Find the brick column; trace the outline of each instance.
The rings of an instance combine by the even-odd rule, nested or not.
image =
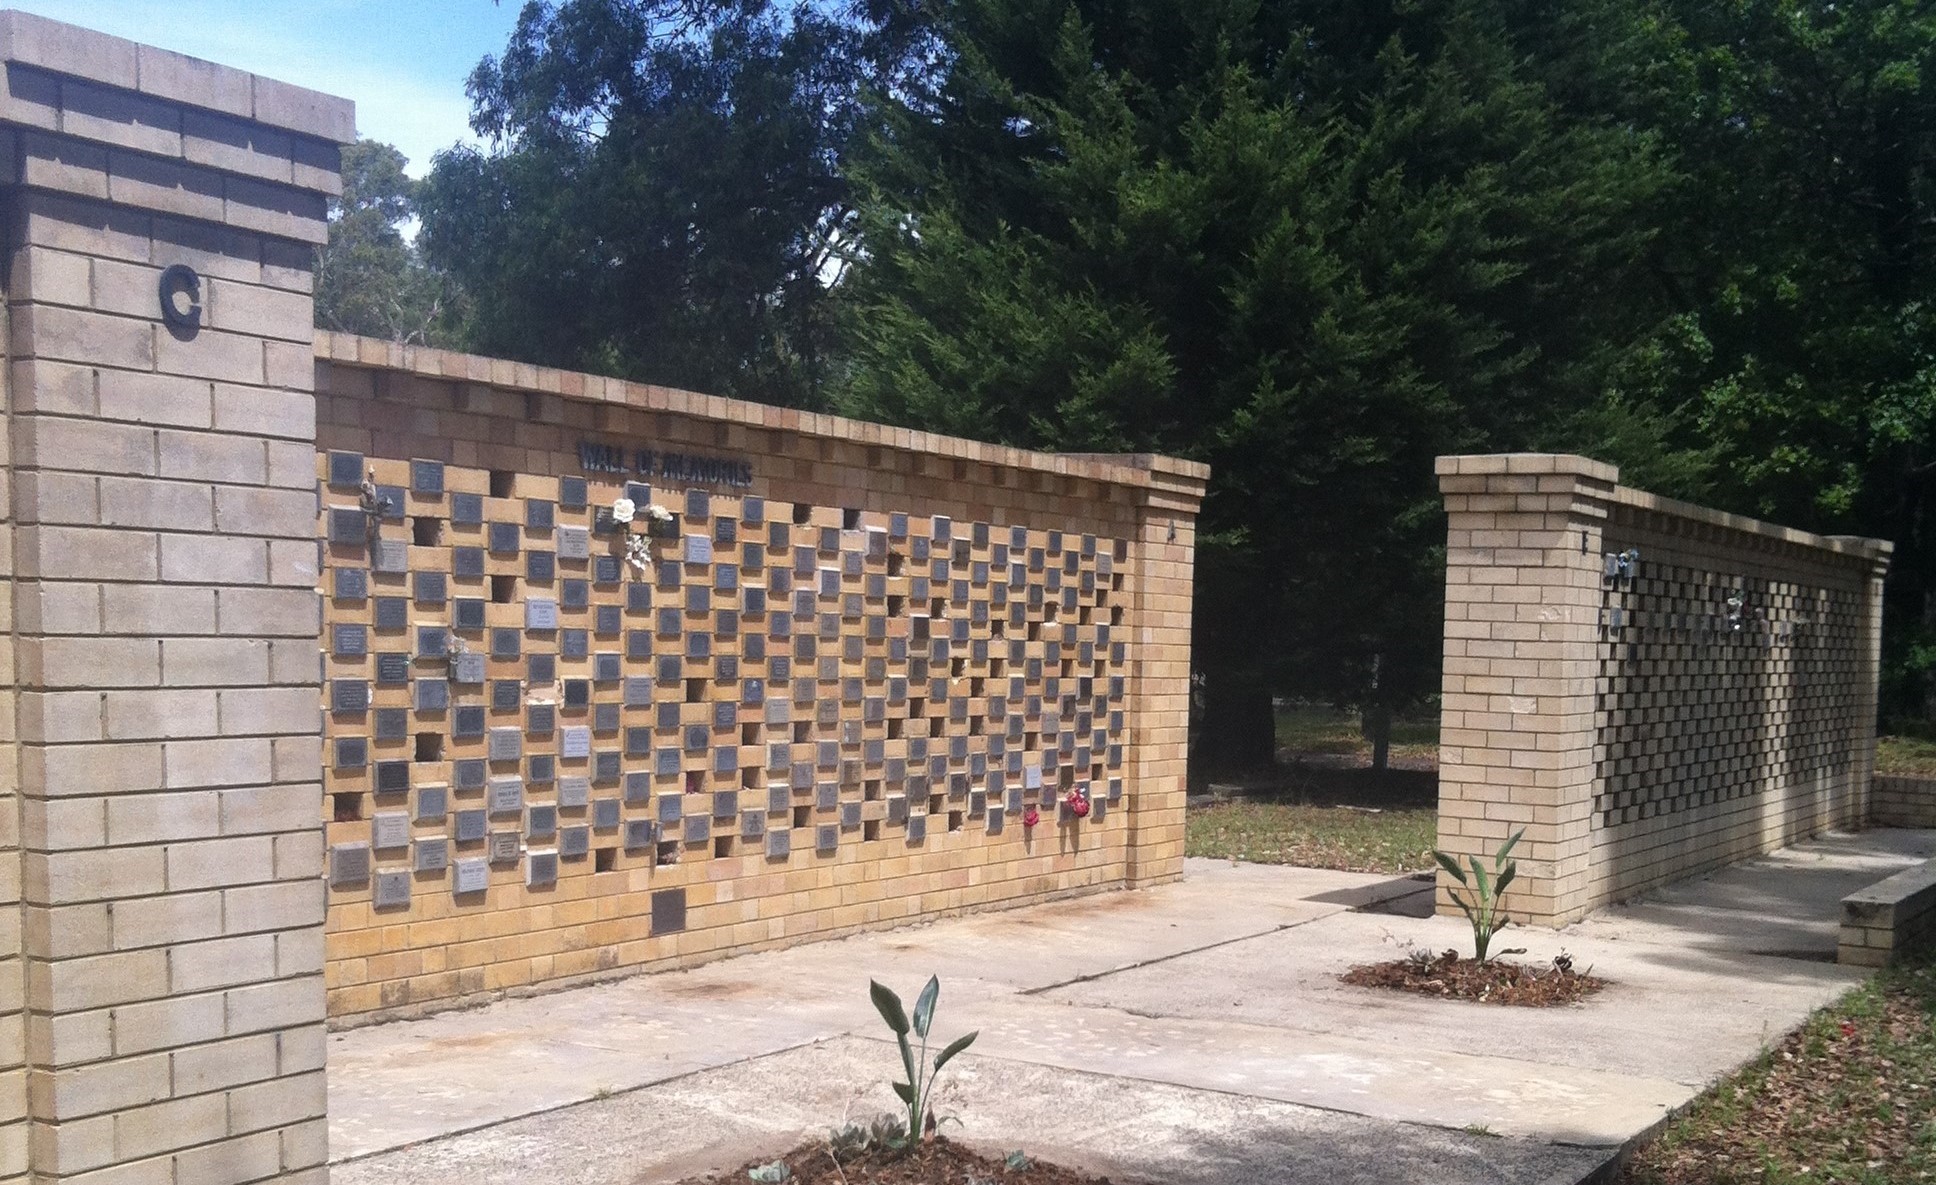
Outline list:
[[[1441,456],[1436,465],[1449,519],[1440,753],[1438,843],[1447,852],[1489,857],[1514,829],[1526,829],[1515,854],[1520,875],[1506,902],[1513,919],[1557,926],[1583,915],[1587,902],[1596,733],[1594,696],[1603,565],[1602,533],[1617,468],[1574,455]],[[1451,877],[1439,873],[1439,912],[1457,914],[1447,895]]]
[[[325,1180],[321,868],[311,268],[341,144],[354,135],[348,102],[16,12],[0,13],[0,118],[7,239],[8,441],[17,751],[4,768],[19,808],[21,976],[0,961],[0,1009],[25,1008],[24,1040],[0,1045],[23,1069],[0,1075],[0,1116],[27,1122],[0,1128],[0,1180],[190,1183]],[[200,293],[197,325],[164,325],[159,286],[164,267],[193,268]]]
[[[1130,737],[1125,797],[1130,812],[1126,884],[1134,888],[1180,880],[1183,866],[1191,672],[1191,623],[1196,520],[1209,476],[1208,466],[1161,457],[1136,455],[1112,458],[1148,471],[1151,479],[1141,503],[1128,572],[1134,629],[1128,697]]]

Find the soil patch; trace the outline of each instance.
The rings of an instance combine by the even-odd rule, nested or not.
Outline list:
[[[962,1185],[966,1182],[981,1182],[990,1185],[1111,1185],[1107,1177],[1093,1177],[1058,1166],[1029,1160],[1024,1167],[1012,1167],[1003,1159],[984,1156],[937,1136],[906,1152],[878,1147],[844,1155],[837,1163],[824,1141],[803,1145],[782,1158],[787,1166],[786,1185]],[[749,1185],[751,1172],[774,1163],[770,1161],[755,1161],[730,1172],[689,1180],[681,1185]]]
[[[1574,968],[1569,956],[1559,955],[1551,965],[1540,967],[1497,958],[1484,963],[1459,957],[1457,951],[1449,949],[1435,957],[1427,955],[1352,967],[1341,978],[1346,984],[1401,990],[1428,996],[1507,1005],[1543,1007],[1576,1002],[1606,987],[1606,981]]]

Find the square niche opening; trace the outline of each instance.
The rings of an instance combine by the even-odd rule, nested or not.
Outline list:
[[[332,793],[332,817],[334,822],[349,822],[360,821],[363,817],[363,803],[364,795],[360,792]]]
[[[594,872],[609,872],[616,870],[616,860],[617,850],[613,848],[599,848],[594,850]]]
[[[433,517],[419,516],[411,519],[412,539],[413,545],[431,547],[438,545],[441,535],[442,520]]]
[[[735,849],[736,837],[730,836],[717,836],[714,840],[714,857],[719,858],[730,858],[734,853]]]
[[[517,577],[510,575],[494,575],[490,577],[491,595],[491,602],[501,604],[509,604],[515,601],[517,593]]]
[[[415,734],[414,760],[420,763],[441,761],[444,738],[442,733],[422,732]]]
[[[863,822],[862,837],[864,841],[874,841],[880,839],[880,820],[867,820]]]
[[[805,806],[796,806],[792,808],[792,827],[797,828],[803,828],[811,825],[812,805]]]
[[[513,496],[516,476],[515,472],[502,470],[490,470],[489,475],[489,490],[490,496],[498,498],[507,498]]]

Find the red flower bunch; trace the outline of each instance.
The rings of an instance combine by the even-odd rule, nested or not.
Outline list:
[[[1078,787],[1072,789],[1064,800],[1072,815],[1079,819],[1089,816],[1091,806],[1090,802],[1083,788]]]

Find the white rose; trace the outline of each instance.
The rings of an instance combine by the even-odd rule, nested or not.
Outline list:
[[[667,508],[657,504],[652,504],[647,507],[646,512],[649,518],[657,522],[665,523],[673,521],[673,515]]]
[[[636,511],[636,507],[633,501],[627,498],[621,497],[614,502],[612,509],[612,516],[615,523],[622,524],[628,524],[633,521]]]

